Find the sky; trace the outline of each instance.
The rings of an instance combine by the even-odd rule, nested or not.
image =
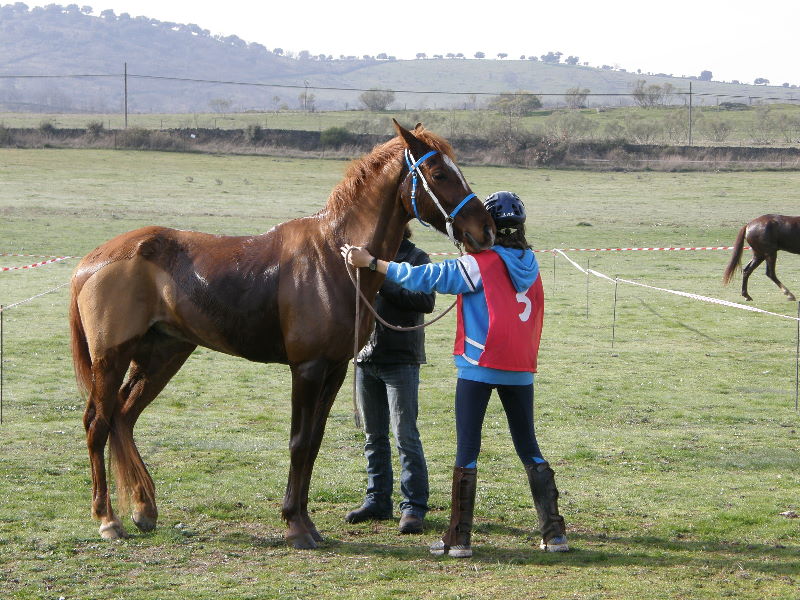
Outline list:
[[[697,76],[704,70],[712,71],[714,80],[752,83],[757,78],[769,79],[771,85],[800,84],[797,43],[797,25],[800,20],[799,0],[729,0],[722,2],[675,0],[656,2],[649,0],[577,0],[539,3],[534,0],[507,0],[495,3],[487,0],[383,2],[379,0],[232,0],[203,2],[180,0],[84,0],[97,14],[106,9],[159,20],[196,24],[214,34],[235,35],[246,41],[295,52],[306,50],[312,54],[370,56],[385,53],[401,59],[414,59],[417,53],[435,54],[460,53],[471,59],[478,50],[491,59],[504,52],[510,59],[559,51],[565,57],[572,55],[592,66],[608,65],[634,72]],[[29,7],[49,5],[53,2],[25,2]]]

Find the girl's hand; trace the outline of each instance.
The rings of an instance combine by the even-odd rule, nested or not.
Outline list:
[[[356,267],[368,267],[373,258],[373,257],[366,249],[348,244],[341,247],[341,255],[346,258],[350,264]]]

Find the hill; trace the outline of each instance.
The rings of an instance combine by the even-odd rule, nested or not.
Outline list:
[[[798,89],[715,82],[540,61],[448,58],[402,60],[308,55],[286,56],[282,50],[247,42],[235,36],[214,36],[196,24],[179,24],[106,11],[95,17],[90,7],[52,5],[30,9],[22,2],[0,7],[0,110],[42,112],[120,112],[125,96],[124,70],[127,64],[128,109],[132,112],[205,112],[212,108],[236,111],[299,108],[322,110],[359,108],[361,91],[376,88],[396,90],[394,108],[467,108],[483,106],[491,97],[504,91],[526,90],[542,94],[545,105],[563,103],[563,95],[568,88],[578,87],[590,90],[589,106],[617,106],[633,103],[629,95],[638,81],[645,80],[648,85],[672,86],[671,102],[684,104],[691,80],[695,104],[741,101],[782,100],[798,98]]]

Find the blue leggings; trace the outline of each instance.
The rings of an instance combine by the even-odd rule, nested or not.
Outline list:
[[[491,384],[458,378],[457,382],[455,404],[457,439],[456,467],[475,467],[480,450],[482,426],[492,390],[496,388],[505,412],[514,446],[519,457],[525,465],[544,461],[535,436],[533,418],[533,385],[509,385]]]

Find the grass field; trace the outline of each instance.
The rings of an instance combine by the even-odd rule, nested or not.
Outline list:
[[[536,394],[536,431],[545,455],[555,467],[573,552],[556,556],[536,551],[535,517],[523,470],[513,451],[499,401],[489,405],[479,466],[474,557],[470,560],[434,559],[426,550],[447,524],[454,443],[452,404],[454,373],[449,356],[454,325],[450,316],[427,331],[429,364],[422,369],[420,428],[431,474],[431,510],[423,536],[398,536],[395,521],[349,526],[341,517],[361,501],[365,483],[361,433],[353,425],[350,375],[334,406],[311,486],[310,509],[326,540],[317,551],[299,552],[285,546],[279,513],[288,470],[289,375],[286,367],[258,365],[200,349],[139,421],[136,439],[157,485],[161,524],[155,532],[112,543],[102,541],[90,516],[90,477],[81,420],[83,406],[75,387],[68,344],[66,284],[75,259],[28,270],[0,272],[0,303],[6,306],[55,289],[3,313],[4,419],[0,431],[0,599],[134,599],[304,598],[357,599],[420,598],[734,599],[797,599],[800,580],[800,521],[779,514],[800,509],[799,422],[795,406],[797,322],[587,277],[561,257],[539,253],[547,302]],[[340,161],[100,151],[0,150],[0,253],[79,256],[116,234],[150,223],[224,234],[253,233],[319,209],[346,166]],[[474,167],[464,172],[479,197],[502,188],[519,192],[528,206],[529,239],[536,249],[731,245],[741,224],[765,212],[796,214],[799,173],[602,173]],[[573,260],[607,275],[738,302],[738,285],[720,285],[728,251],[568,252]],[[752,276],[750,290],[758,308],[790,316],[798,311],[761,272]],[[800,259],[781,253],[777,271],[788,288],[800,293]],[[415,241],[429,252],[452,252],[447,239],[415,226]],[[0,266],[22,266],[44,258],[0,256]]]

